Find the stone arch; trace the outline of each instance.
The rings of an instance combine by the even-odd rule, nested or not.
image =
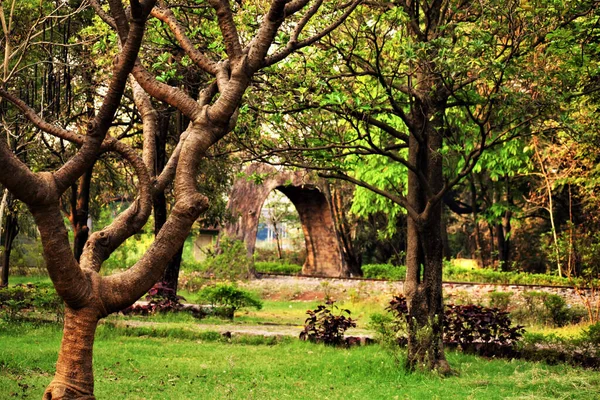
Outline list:
[[[307,254],[306,260],[302,270],[302,274],[335,277],[351,275],[334,221],[327,183],[306,171],[278,171],[274,167],[264,164],[252,164],[245,169],[243,176],[234,183],[228,204],[228,208],[233,217],[233,222],[225,226],[225,234],[245,242],[249,258],[254,252],[260,214],[263,204],[271,191],[278,190],[288,197],[298,212],[304,235]],[[261,184],[255,183],[257,178]]]

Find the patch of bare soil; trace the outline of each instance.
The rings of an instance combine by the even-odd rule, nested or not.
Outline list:
[[[325,293],[321,291],[306,291],[297,294],[293,296],[292,300],[305,301],[324,301],[326,297]]]

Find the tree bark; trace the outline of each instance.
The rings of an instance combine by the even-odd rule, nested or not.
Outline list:
[[[2,269],[1,273],[0,286],[7,286],[9,282],[9,278],[10,258],[14,241],[19,231],[18,219],[15,210],[10,211],[12,201],[7,201],[7,208],[8,212],[4,223],[2,246],[3,246],[2,263]]]
[[[273,228],[274,238],[276,242],[277,251],[278,257],[278,259],[282,260],[282,251],[280,238],[279,233],[279,227],[276,222],[274,218],[271,221]]]
[[[441,236],[443,252],[443,260],[450,261],[452,255],[451,252],[448,234],[447,221],[447,214],[444,210],[444,206],[442,202],[441,219],[440,223],[441,227]]]
[[[215,10],[226,47],[227,59],[216,64],[181,36],[182,31],[178,25],[170,27],[181,45],[199,67],[214,76],[216,82],[210,83],[197,102],[178,88],[161,83],[145,70],[138,58],[147,19],[155,4],[154,0],[131,1],[127,11],[120,0],[108,0],[110,16],[97,1],[89,1],[99,16],[119,34],[120,48],[101,106],[83,136],[45,121],[33,109],[0,86],[0,96],[9,99],[39,129],[60,139],[69,141],[78,146],[77,152],[55,172],[34,172],[0,141],[0,166],[10,173],[0,173],[0,182],[28,206],[39,229],[48,273],[58,294],[66,304],[64,333],[54,379],[45,391],[44,399],[94,399],[92,351],[95,332],[99,319],[133,304],[164,274],[165,266],[182,246],[194,222],[208,207],[208,199],[198,191],[197,184],[200,162],[210,148],[234,128],[243,96],[257,71],[312,43],[325,35],[328,31],[300,44],[295,41],[276,54],[275,60],[267,55],[284,20],[305,7],[307,2],[273,1],[261,22],[255,38],[246,50],[242,49],[232,11],[227,1],[208,1]],[[90,236],[78,262],[74,257],[60,208],[60,198],[94,163],[103,151],[114,151],[132,166],[137,178],[138,196],[131,206],[115,218],[110,225]],[[133,148],[107,134],[121,102],[130,72],[147,94],[176,107],[192,121],[187,133],[165,175],[154,177],[146,163],[151,157],[140,157]],[[152,212],[152,195],[174,181],[175,202],[170,213],[147,252],[130,269],[107,276],[99,275],[100,268],[114,250],[143,227]],[[148,123],[155,116],[151,109],[149,114],[142,113],[145,140],[154,134],[154,123]],[[359,3],[355,0],[337,20],[339,25]],[[306,23],[317,11],[312,7],[301,20]],[[144,152],[150,149],[144,140]]]
[[[475,180],[471,173],[470,177],[471,199],[472,215],[474,231],[473,232],[475,244],[475,250],[474,255],[480,267],[485,268],[485,262],[483,254],[483,249],[481,243],[481,233],[479,225],[479,221],[477,209],[477,195],[476,191]]]
[[[158,128],[155,143],[155,175],[159,176],[166,166],[167,160],[166,148],[170,124],[173,110],[166,110],[163,112],[159,113],[158,124]],[[183,244],[174,256],[167,264],[162,280],[167,287],[177,292],[179,275],[183,251]],[[155,221],[155,234],[157,236],[167,219],[167,201],[164,191],[158,191],[153,197],[153,205]]]
[[[84,400],[95,400],[94,393],[93,362],[93,346],[96,327],[101,316],[95,306],[74,310],[66,305],[63,335],[54,378],[44,392],[43,400],[67,400],[71,399]]]
[[[329,200],[334,222],[334,225],[339,237],[341,251],[344,258],[347,270],[347,275],[352,276],[362,276],[361,261],[361,255],[357,254],[356,247],[353,240],[355,227],[348,222],[349,207],[343,206],[351,203],[350,200],[352,193],[342,182],[338,182],[336,186],[329,186]]]
[[[79,185],[73,185],[73,189],[77,191],[71,195],[75,197],[75,198],[71,205],[76,207],[71,210],[74,235],[74,242],[73,246],[74,250],[74,255],[77,261],[79,260],[86,242],[89,236],[90,231],[88,225],[90,196],[91,182],[94,165],[92,165],[83,175],[80,179]]]
[[[439,115],[425,111],[421,114],[427,119],[413,119],[422,122],[416,131],[423,133],[419,139],[412,134],[409,139],[409,162],[417,168],[427,179],[425,183],[415,171],[409,170],[408,179],[408,193],[407,198],[409,206],[419,214],[419,220],[409,216],[407,230],[407,275],[405,283],[405,293],[409,313],[408,336],[407,369],[411,370],[420,369],[437,370],[444,374],[449,373],[450,369],[445,357],[443,342],[443,309],[442,286],[443,246],[441,231],[441,201],[435,201],[428,197],[427,192],[438,193],[443,189],[442,157],[439,153],[443,139],[437,129],[441,123]],[[429,122],[428,114],[434,116]]]

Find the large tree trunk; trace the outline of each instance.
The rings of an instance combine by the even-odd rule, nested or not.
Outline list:
[[[43,400],[67,400],[71,399],[86,400],[94,399],[93,350],[94,336],[100,315],[96,308],[85,308],[75,311],[66,305],[65,314],[64,331],[57,363],[56,372],[53,380],[45,390]]]
[[[166,266],[162,280],[164,282],[165,286],[177,292],[178,286],[178,281],[183,251],[183,245],[181,245],[173,257]],[[158,235],[167,219],[167,204],[164,192],[159,192],[153,198],[153,205],[155,221],[155,235]]]

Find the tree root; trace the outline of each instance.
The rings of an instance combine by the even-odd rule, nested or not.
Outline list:
[[[51,382],[45,391],[42,400],[95,400],[94,394],[80,388],[75,385],[70,384],[62,382]]]

